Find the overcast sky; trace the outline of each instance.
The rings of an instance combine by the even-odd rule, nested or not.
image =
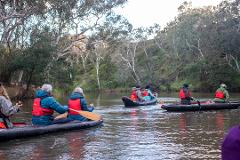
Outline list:
[[[167,22],[168,22],[174,19],[174,18],[177,14],[177,9],[185,0],[128,0],[128,3],[124,5],[124,8],[118,8],[116,11],[117,13],[122,15],[127,18],[129,22],[133,25],[134,28],[141,27],[148,27],[154,24],[155,23],[160,24],[161,28],[162,27],[166,26]],[[219,4],[222,0],[192,0],[192,3],[193,7],[200,7],[210,5],[215,5]]]

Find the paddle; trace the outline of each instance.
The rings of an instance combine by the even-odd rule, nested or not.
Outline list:
[[[95,113],[90,112],[86,111],[80,111],[73,109],[70,108],[68,109],[73,111],[76,112],[82,116],[91,120],[93,120],[97,121],[102,119],[102,116]],[[57,120],[60,119],[67,118],[68,113],[66,111],[66,113],[58,115],[58,116],[53,119]]]
[[[69,110],[79,113],[80,115],[91,120],[98,121],[102,119],[102,116],[98,114],[86,111],[80,111],[73,109],[69,108]]]
[[[198,100],[196,100],[198,104],[199,108],[200,111],[201,109],[200,101]]]

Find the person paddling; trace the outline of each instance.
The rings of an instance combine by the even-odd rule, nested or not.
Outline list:
[[[58,112],[58,113],[62,114],[68,111],[68,106],[64,106],[57,102],[53,96],[52,95],[52,85],[48,84],[43,84],[41,88],[42,89],[37,90],[36,92],[36,96],[33,103],[32,120],[32,124],[35,125],[50,125],[55,123],[53,115],[54,111]],[[62,121],[61,123],[63,123]]]
[[[191,97],[191,93],[189,89],[189,85],[187,84],[183,84],[183,86],[180,91],[179,93],[179,97],[181,100],[181,104],[186,104],[190,105],[191,104],[191,100],[195,100],[193,99],[195,98]]]
[[[221,85],[220,83],[220,86],[215,93],[215,97],[213,101],[216,103],[225,103],[229,101],[229,93],[228,93],[226,84],[222,83]]]
[[[94,108],[91,104],[91,106],[87,106],[87,103],[84,97],[83,89],[79,87],[76,87],[71,95],[69,100],[68,103],[69,109],[68,118],[72,120],[76,120],[83,121],[89,120],[88,119],[82,116],[77,112],[76,112],[73,110],[80,111],[86,111],[91,112],[95,109]]]
[[[13,126],[13,125],[10,120],[9,117],[20,111],[20,107],[23,105],[21,104],[23,103],[19,102],[14,105],[12,103],[8,95],[6,90],[2,84],[0,82],[0,129],[12,128]]]

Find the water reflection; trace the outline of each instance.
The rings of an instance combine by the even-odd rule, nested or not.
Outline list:
[[[94,110],[104,116],[104,125],[101,127],[78,131],[60,133],[23,139],[0,143],[0,159],[57,159],[71,160],[80,159],[118,159],[141,160],[149,159],[153,160],[166,159],[220,159],[220,148],[221,142],[228,129],[240,122],[239,109],[234,110],[190,112],[178,113],[170,113],[160,109],[159,105],[151,106],[145,106],[134,108],[125,108],[121,100],[122,94],[111,94],[97,95],[86,95],[88,103],[94,103],[96,106]],[[32,101],[24,101],[25,105],[22,113],[18,114],[15,120],[26,121],[31,121],[31,109]],[[177,94],[166,94],[160,93],[161,99],[165,102],[176,101]],[[197,97],[203,97],[202,100],[211,98],[212,95],[200,94]],[[68,102],[63,98],[61,98],[62,103]]]
[[[186,118],[185,114],[181,114],[179,120],[180,133],[182,138],[186,137],[187,135],[187,129],[186,122]]]

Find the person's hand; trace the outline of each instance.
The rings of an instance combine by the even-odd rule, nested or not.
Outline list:
[[[70,108],[66,105],[64,105],[63,107],[67,112],[69,109]]]
[[[16,104],[17,107],[19,108],[23,106],[23,103],[20,101],[19,100]]]
[[[190,97],[191,100],[196,101],[197,101],[194,97]]]

